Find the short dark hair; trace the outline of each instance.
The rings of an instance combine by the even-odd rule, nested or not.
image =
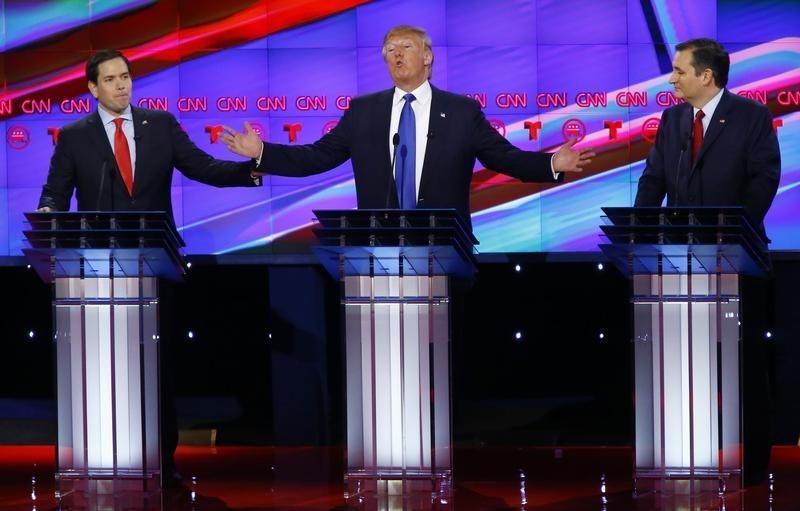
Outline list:
[[[706,69],[711,69],[715,84],[722,89],[727,85],[730,65],[730,58],[728,53],[719,42],[708,38],[693,39],[677,44],[675,48],[677,51],[692,50],[692,66],[694,67],[696,75],[700,74]]]
[[[88,82],[97,83],[99,70],[98,72],[99,65],[103,62],[117,58],[121,58],[126,64],[129,74],[131,71],[131,65],[129,61],[122,53],[117,50],[111,49],[107,49],[97,51],[91,54],[86,65],[86,77]]]

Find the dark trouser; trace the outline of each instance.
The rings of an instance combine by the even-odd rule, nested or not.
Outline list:
[[[742,398],[743,402],[742,417],[743,427],[744,485],[757,484],[765,480],[767,476],[772,441],[773,393],[771,373],[770,341],[764,337],[772,322],[774,293],[772,280],[743,277],[741,293],[742,299]]]
[[[174,324],[175,308],[176,283],[160,279],[159,285],[160,377],[161,461],[162,469],[166,475],[175,471],[174,455],[178,442],[178,431],[174,377],[176,365],[176,357],[179,340],[176,335],[176,329]]]

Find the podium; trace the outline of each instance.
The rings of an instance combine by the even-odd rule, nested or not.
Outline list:
[[[433,497],[448,498],[452,481],[450,357],[450,277],[472,278],[477,270],[472,248],[476,241],[453,210],[418,210],[342,210],[314,211],[320,225],[315,231],[320,243],[315,249],[318,258],[330,274],[341,283],[341,297],[345,321],[346,392],[346,419],[347,423],[345,498],[369,492],[390,496],[427,495],[427,503]]]
[[[649,208],[603,208],[607,221],[601,228],[609,242],[600,248],[632,282],[635,422],[634,490],[684,494],[735,491],[741,487],[743,470],[742,389],[746,383],[742,381],[740,306],[741,276],[747,275],[761,276],[771,270],[766,243],[747,221],[741,208]]]
[[[180,279],[184,271],[179,249],[183,244],[169,217],[164,212],[36,212],[25,214],[31,229],[24,231],[29,247],[23,250],[28,261],[44,282],[53,284],[53,329],[56,354],[57,412],[56,496],[60,499],[72,494],[88,494],[91,507],[103,506],[102,495],[157,491],[160,484],[158,277]]]

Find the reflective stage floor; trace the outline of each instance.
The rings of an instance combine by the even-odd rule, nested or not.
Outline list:
[[[88,503],[67,499],[57,502],[54,493],[54,448],[49,446],[0,446],[0,510],[36,511],[62,509],[215,511],[230,510],[465,510],[621,511],[632,510],[697,511],[704,510],[749,511],[770,510],[779,511],[800,510],[800,447],[774,447],[771,468],[774,481],[720,497],[715,493],[693,497],[669,497],[650,494],[633,496],[631,476],[631,449],[626,447],[586,447],[464,448],[455,451],[454,487],[451,498],[433,500],[428,496],[377,498],[371,495],[345,500],[342,481],[343,461],[341,449],[312,447],[179,447],[176,457],[183,483],[146,497],[95,498]]]

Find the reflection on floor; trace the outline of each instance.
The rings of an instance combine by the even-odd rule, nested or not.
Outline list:
[[[59,505],[54,496],[54,448],[47,446],[0,446],[0,510],[38,511],[59,509],[217,511],[228,510],[455,510],[622,511],[631,510],[698,511],[702,510],[735,511],[786,511],[800,509],[800,447],[774,447],[771,469],[774,481],[721,497],[713,493],[692,498],[632,494],[631,473],[631,450],[625,447],[485,448],[457,449],[455,455],[455,483],[452,498],[431,500],[430,496],[377,498],[373,495],[356,496],[345,501],[342,481],[343,457],[341,448],[299,447],[179,447],[176,460],[183,477],[182,483],[149,497],[95,497],[87,502],[66,498]]]

